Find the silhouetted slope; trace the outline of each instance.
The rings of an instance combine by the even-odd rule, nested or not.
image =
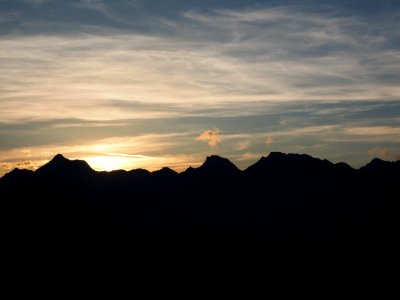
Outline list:
[[[278,152],[271,152],[268,157],[263,157],[256,163],[245,170],[245,173],[251,176],[281,176],[285,177],[302,176],[320,177],[322,175],[328,175],[339,172],[351,172],[352,168],[344,163],[334,164],[326,160],[317,159],[305,154],[286,154]]]
[[[60,154],[57,154],[50,162],[37,169],[35,173],[41,176],[45,176],[68,177],[73,177],[91,174],[95,171],[83,160],[71,160],[67,159]]]
[[[162,169],[152,172],[153,176],[166,177],[174,177],[178,175],[179,174],[175,171],[167,167],[163,167]]]
[[[182,175],[193,176],[199,176],[206,177],[204,176],[214,177],[227,176],[229,177],[234,176],[240,173],[240,170],[231,162],[227,159],[216,155],[212,155],[207,157],[205,161],[200,167],[196,168],[189,167],[187,170],[182,173]]]
[[[6,174],[1,178],[0,177],[0,182],[3,182],[4,184],[14,182],[18,182],[21,184],[28,181],[32,179],[34,175],[34,171],[16,168],[10,172]]]
[[[388,238],[395,232],[398,209],[396,205],[399,197],[397,185],[400,172],[400,163],[375,159],[358,171],[343,163],[335,164],[303,154],[286,154],[273,152],[242,172],[227,159],[217,156],[209,156],[199,168],[190,168],[179,174],[167,167],[152,173],[142,169],[128,171],[96,172],[84,161],[67,159],[59,154],[35,172],[16,169],[0,178],[0,188],[4,218],[9,225],[11,237],[38,240],[66,239],[73,241],[100,240],[120,240],[138,243],[160,240],[167,242],[247,240],[258,241],[281,239],[371,239]]]
[[[367,164],[367,165],[360,168],[360,172],[367,174],[368,173],[372,175],[377,174],[385,174],[386,176],[395,175],[400,169],[400,161],[394,162],[384,161],[378,158],[374,158],[371,162]]]
[[[216,155],[211,155],[213,156],[208,156],[203,164],[199,169],[202,172],[207,173],[211,173],[215,172],[220,173],[226,172],[224,173],[238,173],[240,170],[231,162],[227,159]]]

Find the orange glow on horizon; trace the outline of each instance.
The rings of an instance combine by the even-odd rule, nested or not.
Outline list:
[[[158,170],[164,167],[169,167],[174,170],[178,172],[184,171],[187,167],[192,166],[194,167],[200,165],[200,162],[194,162],[188,161],[181,157],[155,157],[140,155],[108,154],[90,156],[82,158],[84,160],[96,171],[110,171],[123,169],[128,171],[131,170],[141,168],[145,169],[149,171],[153,171]]]
[[[119,169],[126,169],[126,166],[129,164],[124,157],[112,156],[91,156],[93,157],[88,157],[84,159],[92,168],[98,171],[111,171]]]

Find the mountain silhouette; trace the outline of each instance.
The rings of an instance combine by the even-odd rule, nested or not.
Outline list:
[[[393,172],[395,172],[394,173],[398,171],[400,167],[400,161],[394,162],[385,161],[378,158],[374,158],[372,161],[365,166],[361,167],[360,170],[364,172],[370,172],[372,173],[377,172],[382,173],[383,171],[387,175]]]
[[[15,169],[10,172],[6,174],[1,178],[0,179],[0,187],[2,183],[4,185],[9,184],[13,184],[18,183],[22,185],[26,182],[28,182],[33,178],[35,173],[33,171],[24,169],[15,168]]]
[[[271,152],[268,157],[263,157],[256,163],[245,170],[246,173],[253,174],[259,174],[265,172],[276,175],[277,174],[283,174],[286,176],[292,174],[296,174],[300,173],[310,175],[321,175],[321,172],[325,172],[334,169],[345,169],[348,171],[352,169],[351,167],[344,163],[340,163],[336,165],[326,160],[317,159],[305,154],[286,154],[278,152]]]
[[[57,176],[61,176],[63,177],[80,175],[93,173],[94,171],[85,161],[81,160],[70,160],[66,158],[61,154],[57,154],[51,161],[41,167],[37,169],[36,173],[45,176],[43,175],[50,176],[48,175]]]
[[[200,167],[196,168],[189,168],[182,174],[188,175],[216,177],[221,176],[232,176],[237,175],[240,171],[234,164],[227,159],[216,155],[212,155],[207,157],[205,161]]]
[[[155,174],[163,176],[165,175],[166,176],[174,176],[178,174],[177,172],[173,170],[168,167],[164,167],[161,169],[153,172],[153,174]]]
[[[123,241],[137,244],[158,242],[171,243],[246,241],[259,242],[273,240],[324,240],[387,239],[396,234],[397,222],[398,179],[400,174],[400,162],[391,162],[374,159],[361,169],[354,169],[344,163],[334,163],[303,154],[288,154],[273,152],[242,171],[227,159],[216,155],[208,156],[203,164],[196,168],[191,167],[180,173],[166,167],[153,172],[142,169],[128,171],[96,172],[85,161],[68,159],[59,154],[46,164],[34,171],[15,169],[0,179],[0,190],[5,221],[10,225],[10,237],[46,243],[55,239],[72,243],[87,243],[89,236],[91,241]]]
[[[239,169],[231,162],[227,159],[216,155],[211,155],[213,156],[208,156],[205,161],[199,169],[200,170],[204,172],[225,172],[230,173],[239,172]]]

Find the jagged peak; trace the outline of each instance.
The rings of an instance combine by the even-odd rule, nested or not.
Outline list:
[[[373,158],[369,163],[364,166],[360,168],[360,170],[374,168],[378,168],[384,166],[391,166],[392,164],[392,162],[380,159],[381,158]]]
[[[164,167],[160,169],[152,172],[152,174],[161,175],[174,175],[179,174],[176,171],[168,167]]]
[[[25,174],[30,174],[34,172],[31,170],[25,169],[15,168],[10,172],[5,175],[10,175]]]
[[[211,159],[224,159],[224,158],[218,155],[212,154],[214,155],[210,155],[206,157],[206,160]]]
[[[64,165],[72,161],[66,158],[61,154],[57,154],[46,164],[41,167],[43,167],[47,165],[55,166],[56,165]]]
[[[248,172],[262,172],[265,170],[274,170],[274,172],[281,172],[284,170],[296,170],[303,171],[309,169],[321,168],[326,167],[334,167],[334,164],[328,160],[324,159],[323,160],[306,154],[290,153],[275,152],[271,152],[267,157],[262,156],[256,163],[248,167],[245,171]],[[347,167],[351,168],[350,166]]]
[[[174,173],[178,173],[172,169],[168,167],[164,167],[160,169],[153,172],[153,173],[156,172],[165,172]]]
[[[287,154],[280,152],[270,152],[268,156],[266,157],[262,156],[261,160],[262,159],[269,159],[282,158],[287,156]]]
[[[133,169],[127,172],[128,174],[133,175],[147,175],[151,173],[151,172],[146,169],[140,168],[136,168],[138,169]]]
[[[253,166],[256,165],[272,162],[270,161],[279,161],[283,159],[284,158],[288,157],[288,154],[280,152],[270,152],[268,156],[261,156],[261,157]],[[252,167],[252,166],[248,166],[250,167],[248,168]]]
[[[53,157],[52,161],[58,161],[63,160],[61,161],[69,160],[66,158],[61,154],[57,154]]]
[[[229,162],[231,163],[228,159],[217,155],[209,155],[211,156],[207,156],[205,162],[202,164],[206,163],[215,162]]]
[[[86,161],[82,160],[70,160],[66,158],[61,154],[57,154],[55,157],[46,164],[40,167],[36,172],[41,173],[45,172],[45,173],[49,172],[53,173],[62,172],[69,171],[72,169],[79,169],[82,171],[90,171],[92,172],[93,170]]]
[[[274,152],[270,152],[270,154],[266,157],[262,156],[261,160],[275,161],[288,160],[292,161],[295,160],[299,161],[302,160],[311,160],[318,161],[326,163],[332,163],[326,159],[322,160],[321,159],[308,155],[309,154],[290,153]]]
[[[27,176],[30,176],[35,173],[31,170],[26,169],[14,168],[13,170],[8,173],[4,174],[4,176],[0,177],[0,182],[2,182],[15,179],[19,179],[23,178]]]
[[[203,164],[206,163],[212,162],[223,161],[227,160],[227,159],[217,155],[209,155],[211,156],[207,156],[206,159]]]
[[[200,168],[203,169],[225,169],[227,168],[232,169],[239,170],[229,159],[216,155],[207,156],[207,157],[205,161],[201,166]]]
[[[388,161],[385,161],[379,158],[375,157],[376,158],[373,158],[369,164],[381,164],[386,162]]]

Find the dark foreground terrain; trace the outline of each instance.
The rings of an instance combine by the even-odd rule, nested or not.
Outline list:
[[[248,242],[255,243],[273,240],[381,240],[397,238],[400,162],[388,162],[376,159],[357,171],[343,163],[335,164],[306,155],[273,153],[267,157],[262,157],[257,163],[242,171],[228,160],[217,156],[209,156],[200,168],[191,168],[179,174],[167,168],[152,173],[141,169],[129,171],[96,172],[84,161],[72,161],[58,155],[36,171],[15,169],[0,179],[1,209],[5,237],[8,242],[32,246],[64,242],[70,245],[97,242],[108,244],[122,243],[133,245],[145,243],[203,243]]]

